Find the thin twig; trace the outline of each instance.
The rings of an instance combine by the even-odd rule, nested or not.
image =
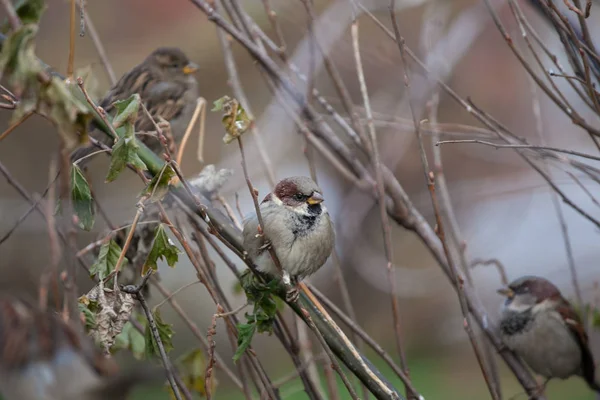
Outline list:
[[[136,297],[145,313],[153,338],[157,346],[170,384],[176,399],[181,400],[182,398],[174,378],[173,366],[165,350],[153,315],[149,308],[147,303],[143,295],[142,290],[146,283],[153,273],[153,269],[150,269],[143,278],[141,284],[137,286],[132,285],[121,287],[122,291],[133,295]]]
[[[482,259],[476,258],[471,261],[471,268],[477,267],[475,266],[480,265],[486,266],[491,265],[495,266],[500,276],[501,283],[506,286],[509,284],[509,283],[505,267],[498,259]]]
[[[438,233],[450,271],[456,286],[464,321],[463,322],[464,328],[471,342],[476,357],[492,398],[496,400],[499,400],[499,396],[495,388],[491,375],[485,362],[484,355],[480,347],[476,337],[471,327],[471,316],[465,294],[463,290],[464,282],[452,259],[450,251],[444,233],[445,228],[440,215],[440,209],[437,197],[435,191],[435,175],[430,169],[424,147],[424,143],[420,129],[420,125],[412,99],[411,94],[411,75],[410,68],[406,60],[405,40],[400,33],[395,13],[395,0],[390,0],[390,15],[395,35],[395,39],[401,56],[401,64],[403,68],[404,83],[408,93],[409,105],[419,145],[420,156],[436,219]]]
[[[199,339],[206,352],[209,346],[204,336],[198,327],[186,313],[176,300],[174,296],[176,294],[169,292],[157,279],[153,278],[149,282],[154,285],[170,304],[174,311],[182,318],[184,322],[197,339]],[[243,390],[243,384],[239,379],[227,366],[225,362],[215,350],[214,356],[216,360],[216,365],[229,377],[236,387]],[[159,307],[160,304],[154,307]],[[199,282],[197,281],[193,283]]]
[[[112,66],[109,60],[105,49],[100,38],[100,37],[90,16],[86,9],[81,5],[79,7],[84,19],[84,21],[87,27],[87,30],[96,50],[109,79],[111,86],[115,85],[117,81],[116,75]]]
[[[50,248],[50,262],[42,273],[40,278],[39,295],[39,304],[41,309],[44,310],[47,308],[48,300],[48,289],[51,283],[54,290],[53,295],[58,303],[58,289],[57,285],[58,273],[58,269],[61,257],[61,247],[58,241],[56,222],[54,215],[56,202],[56,193],[55,184],[49,185],[48,198],[44,215],[46,219],[47,225]],[[57,164],[56,159],[53,159],[50,164],[49,172],[51,181],[53,176],[57,176]],[[36,203],[40,203],[39,199]]]
[[[379,215],[382,227],[384,246],[384,250],[386,258],[386,268],[391,304],[392,316],[397,350],[399,354],[400,363],[404,373],[409,380],[410,376],[402,343],[401,317],[400,319],[398,300],[397,283],[393,263],[391,229],[385,203],[385,190],[383,182],[381,163],[382,163],[379,151],[376,131],[374,126],[368,90],[366,85],[360,51],[358,19],[352,22],[351,30],[354,58],[362,97],[367,119],[367,126],[373,157],[372,161],[375,172],[378,197]],[[416,398],[416,394],[411,392],[409,388],[405,385],[406,395],[409,400]]]
[[[71,80],[73,79],[74,65],[75,51],[76,13],[76,0],[70,0],[70,17],[69,46],[69,52],[67,66],[67,79]]]
[[[1,134],[0,135],[0,141],[4,140],[8,135],[12,132],[20,125],[35,113],[33,111],[29,111],[22,116],[17,121],[12,124]]]
[[[236,98],[244,108],[248,115],[251,121],[254,121],[254,115],[250,107],[250,103],[246,96],[239,78],[231,47],[231,39],[227,37],[222,29],[217,28],[217,34],[223,53],[225,64],[229,79],[227,81],[233,92]],[[251,122],[250,131],[257,147],[262,164],[271,187],[275,187],[276,179],[271,159],[268,155],[261,135],[258,131],[255,124]],[[219,10],[220,1],[215,1],[215,10]],[[265,3],[266,8],[269,3]],[[268,0],[262,0],[265,2]]]
[[[577,156],[594,160],[600,161],[600,156],[596,156],[572,150],[563,149],[554,147],[544,146],[513,144],[505,144],[495,143],[487,141],[476,139],[467,139],[463,140],[450,140],[440,141],[435,144],[437,145],[457,143],[474,143],[481,144],[498,148],[528,149],[537,150],[547,150],[556,152],[569,154]]]
[[[41,201],[42,201],[56,181],[59,177],[60,171],[51,182],[47,186],[41,195],[19,219],[15,223],[12,228],[8,230],[6,234],[0,238],[0,245],[8,239],[12,234],[27,218],[31,213],[33,211],[39,206]]]
[[[583,311],[583,299],[580,287],[572,248],[567,223],[565,219],[564,213],[557,194],[552,190],[550,194],[557,216],[561,229],[561,233],[563,240],[572,283],[575,292],[578,308]],[[534,83],[529,80],[531,90],[533,114],[536,122],[536,133],[542,145],[546,144],[544,133],[543,119],[541,113],[541,108],[538,94]],[[583,326],[587,326],[587,315],[582,313]],[[544,167],[548,175],[553,176],[547,165],[549,163],[544,163]],[[597,98],[594,103],[597,104]],[[600,105],[597,109],[600,110]]]
[[[1,0],[7,14],[9,22],[13,30],[18,30],[21,26],[21,22],[10,0]]]

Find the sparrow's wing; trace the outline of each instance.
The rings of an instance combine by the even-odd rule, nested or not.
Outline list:
[[[264,236],[257,236],[258,230],[258,219],[255,213],[247,215],[243,222],[243,244],[245,249],[248,253],[251,259],[255,260],[262,252],[261,248],[265,243]]]
[[[150,114],[156,122],[160,116],[167,121],[175,119],[181,115],[187,104],[188,100],[186,94],[187,88],[183,85],[178,83],[162,81],[151,86],[142,98]],[[136,131],[147,131],[154,130],[154,125],[150,119],[144,114],[137,119],[136,126]]]
[[[595,379],[595,363],[589,345],[589,340],[582,323],[578,315],[573,308],[567,301],[563,299],[557,310],[563,319],[570,331],[577,341],[581,350],[582,357],[581,366],[582,374],[587,383],[596,390],[597,386]]]

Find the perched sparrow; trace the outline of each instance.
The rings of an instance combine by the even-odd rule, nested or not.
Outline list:
[[[89,338],[61,319],[54,313],[42,311],[29,302],[13,296],[0,295],[0,393],[5,400],[76,400],[125,399],[127,394],[136,384],[157,378],[157,371],[143,368],[130,374],[118,374],[114,361],[102,355]]]
[[[159,48],[153,52],[140,64],[127,73],[112,87],[104,98],[99,104],[108,114],[112,114],[114,110],[113,103],[118,100],[123,100],[136,93],[140,95],[142,101],[156,122],[159,116],[170,122],[172,133],[175,139],[181,138],[192,116],[198,96],[198,84],[193,74],[198,68],[179,48]],[[142,110],[139,110],[138,118],[135,124],[136,132],[156,130],[153,123]],[[161,144],[156,138],[145,135],[137,137],[155,152],[161,151]],[[105,144],[112,146],[112,139],[94,129],[89,135]],[[91,145],[77,150],[72,155],[72,160],[76,160],[95,151]]]
[[[600,387],[595,379],[595,364],[588,343],[588,338],[581,321],[573,308],[554,285],[544,278],[529,276],[525,276],[514,281],[507,287],[497,291],[507,297],[503,309],[499,327],[501,336],[505,344],[519,355],[531,368],[534,372],[547,378],[546,382],[552,378],[565,379],[573,375],[578,375],[584,378],[591,388],[600,393]]]
[[[295,282],[316,272],[325,262],[333,250],[334,242],[334,230],[327,209],[322,203],[324,199],[321,190],[312,179],[305,177],[290,177],[279,182],[275,187],[274,191],[266,196],[259,207],[263,220],[263,236],[257,235],[258,219],[255,213],[245,219],[243,225],[243,237],[244,247],[255,264],[258,270],[274,276],[280,276],[268,250],[268,246],[272,245],[283,269],[284,274],[283,279],[286,284],[290,284],[291,280]]]

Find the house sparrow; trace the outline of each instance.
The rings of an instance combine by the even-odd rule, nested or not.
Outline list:
[[[332,223],[326,208],[322,203],[324,199],[321,190],[311,178],[298,176],[286,178],[278,183],[273,191],[266,196],[259,207],[264,224],[262,228],[264,235],[260,236],[257,229],[259,222],[255,212],[243,221],[243,245],[259,271],[275,276],[281,276],[268,251],[268,245],[272,246],[282,266],[284,283],[288,285],[315,273],[325,262],[333,250],[335,237]]]
[[[197,81],[193,75],[199,67],[189,59],[179,48],[162,47],[155,50],[140,64],[124,75],[109,91],[99,105],[109,114],[113,113],[114,109],[113,103],[118,100],[124,100],[137,92],[156,123],[160,117],[170,122],[172,134],[176,140],[182,137],[194,111],[199,94]],[[146,113],[140,110],[135,125],[135,132],[155,130],[153,122],[147,117]],[[154,152],[160,152],[162,148],[161,143],[154,137],[142,135],[137,137]],[[70,158],[74,161],[95,151],[94,147],[90,145],[76,150]],[[92,128],[91,136],[108,146],[112,146],[114,140]]]
[[[5,400],[76,400],[125,399],[129,391],[136,385],[145,381],[157,379],[157,370],[142,368],[127,374],[117,374],[117,367],[113,360],[102,355],[88,337],[50,311],[43,311],[27,301],[14,296],[3,294],[0,298],[0,393]]]
[[[600,393],[600,386],[595,379],[595,364],[589,347],[587,334],[581,321],[573,308],[552,283],[542,277],[525,276],[514,281],[506,287],[497,292],[506,297],[499,325],[500,334],[505,344],[525,361],[534,372],[547,378],[546,383],[553,378],[565,379],[573,375],[580,375],[593,390]]]

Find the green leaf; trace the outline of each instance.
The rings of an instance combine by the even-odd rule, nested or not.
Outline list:
[[[198,349],[194,349],[184,354],[177,360],[176,365],[185,386],[202,397],[206,395],[205,388],[205,359],[202,350]]]
[[[238,334],[238,338],[237,342],[238,346],[235,353],[232,360],[236,363],[250,345],[255,332],[256,332],[256,324],[252,323],[247,324],[237,324]]]
[[[114,240],[111,239],[102,245],[97,259],[90,269],[90,276],[95,277],[97,274],[99,279],[103,279],[111,273],[115,268],[122,249]],[[128,261],[125,257],[124,262]]]
[[[78,306],[80,313],[84,314],[85,322],[85,326],[86,330],[93,329],[96,327],[96,321],[95,314],[89,307],[89,302],[88,305],[87,305],[81,302],[78,302]]]
[[[141,170],[147,170],[146,166],[137,153],[138,147],[136,137],[124,135],[124,137],[120,137],[113,148],[112,156],[108,174],[106,178],[106,182],[113,182],[125,168],[130,163],[132,166]]]
[[[177,175],[171,166],[167,164],[164,164],[160,172],[154,176],[141,194],[141,196],[147,196],[150,202],[156,202],[162,200],[169,190],[169,185],[172,179]]]
[[[170,352],[173,348],[172,339],[173,332],[172,325],[163,322],[159,310],[157,310],[152,313],[157,327],[160,339],[166,353]],[[150,358],[154,356],[160,356],[160,352],[157,344],[152,334],[152,331],[148,323],[145,330],[145,341],[146,345],[145,350],[146,357]]]
[[[136,122],[141,101],[139,94],[135,93],[128,98],[124,100],[120,100],[113,103],[114,106],[117,112],[112,122],[115,129],[120,127],[124,125],[128,125],[133,126]]]
[[[238,138],[248,130],[252,124],[252,120],[238,101],[227,96],[224,96],[213,102],[214,106],[212,111],[223,111],[222,123],[225,129],[226,133],[222,140],[227,144]]]
[[[114,345],[111,350],[116,351],[116,350],[125,349],[130,351],[136,359],[140,360],[144,358],[146,345],[144,334],[140,333],[129,320],[123,327],[122,331],[116,336]],[[143,324],[147,322],[141,314],[138,314],[135,318]]]
[[[17,0],[14,5],[16,13],[23,24],[33,24],[38,22],[46,8],[43,0]],[[2,32],[7,32],[10,26],[7,20],[3,25]]]
[[[142,277],[147,273],[149,269],[156,271],[158,267],[157,263],[159,258],[163,258],[170,267],[174,267],[178,260],[178,255],[180,251],[170,239],[165,231],[164,224],[160,224],[156,229],[151,249],[142,269]]]
[[[94,224],[95,213],[93,201],[89,185],[82,171],[77,165],[73,164],[71,170],[71,196],[74,210],[79,220],[80,227],[86,231],[90,231]]]

